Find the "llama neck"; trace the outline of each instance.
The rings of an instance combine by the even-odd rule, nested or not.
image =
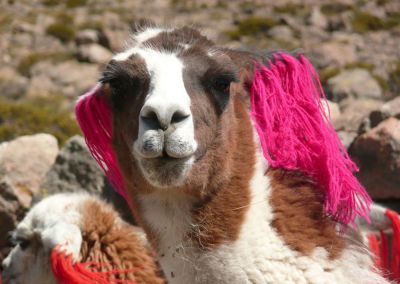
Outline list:
[[[268,224],[272,219],[272,215],[267,203],[268,197],[269,179],[265,174],[267,165],[261,155],[257,160],[256,165],[252,167],[252,176],[247,182],[247,188],[238,188],[245,196],[238,196],[237,202],[229,201],[229,197],[235,194],[228,188],[223,196],[218,196],[214,198],[227,199],[229,204],[224,204],[218,208],[212,206],[219,205],[213,200],[209,201],[207,205],[199,206],[194,200],[184,195],[178,195],[167,193],[154,193],[139,197],[142,218],[146,226],[150,228],[157,240],[157,249],[160,263],[167,278],[170,283],[227,283],[233,280],[237,283],[246,283],[245,279],[251,279],[243,269],[256,261],[257,245],[263,246],[267,240],[269,234],[268,230],[273,230]],[[237,224],[231,226],[224,224],[227,217],[230,222],[235,222],[234,217],[243,214],[242,218],[236,217]],[[242,257],[244,253],[249,253],[246,261],[238,270],[238,265],[243,261]],[[264,224],[259,224],[262,219]]]

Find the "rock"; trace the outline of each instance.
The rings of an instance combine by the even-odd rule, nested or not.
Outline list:
[[[40,187],[40,190],[35,197],[35,202],[49,195],[64,192],[70,192],[83,191],[102,196],[106,200],[114,204],[115,207],[128,222],[135,223],[132,217],[132,214],[125,200],[115,192],[109,184],[103,172],[91,155],[82,136],[74,136],[67,141],[59,153],[53,165],[46,175]]]
[[[38,192],[42,180],[54,161],[58,152],[58,146],[56,138],[48,134],[38,134],[30,136],[22,136],[9,142],[5,142],[0,145],[0,182],[5,183],[10,187],[21,205],[25,207],[29,207],[31,203],[32,195]]]
[[[288,41],[292,41],[293,39],[293,33],[291,29],[287,26],[283,25],[279,25],[279,26],[272,27],[272,28],[268,30],[267,35],[275,39],[283,40]]]
[[[83,138],[79,136],[74,136],[67,141],[56,157],[55,162],[47,173],[41,185],[40,193],[44,196],[57,193],[64,192],[86,191],[91,193],[98,194],[101,192],[105,182],[105,177],[102,171],[90,154]]]
[[[400,118],[400,96],[397,97],[387,102],[382,106],[380,110],[383,114],[383,115],[395,117]]]
[[[0,70],[0,90],[1,96],[12,99],[16,99],[24,96],[28,85],[28,79],[22,76],[16,72],[13,68],[9,67],[2,67]]]
[[[357,69],[346,70],[331,78],[327,82],[327,88],[329,96],[333,101],[339,101],[345,98],[353,96],[354,97],[359,98],[363,97],[367,98],[380,99],[382,98],[382,90],[377,82],[370,74],[367,70],[359,68],[355,68]]]
[[[102,64],[106,63],[111,59],[112,55],[110,51],[103,47],[97,44],[93,43],[91,44],[87,44],[79,46],[78,51],[78,59],[85,62],[96,63]]]
[[[340,119],[341,113],[340,109],[339,104],[328,100],[324,100],[323,103],[323,105],[326,116],[330,117],[331,122],[333,122],[339,119]]]
[[[341,141],[347,150],[351,146],[354,140],[357,136],[357,133],[355,132],[342,131],[338,131],[337,133]]]
[[[354,142],[350,150],[351,155],[360,167],[359,177],[361,181],[373,198],[385,199],[392,198],[400,199],[400,120],[392,117],[385,120],[375,127],[358,137]]]
[[[332,121],[334,126],[336,130],[341,131],[352,132],[356,133],[360,130],[360,125],[362,124],[364,119],[368,117],[372,111],[378,110],[382,106],[382,102],[376,100],[368,99],[358,99],[350,98],[340,102],[341,114],[339,118]]]
[[[80,30],[77,34],[75,40],[76,44],[78,45],[87,44],[98,43],[99,41],[99,36],[97,31],[95,30],[90,29],[86,29],[84,30]]]
[[[72,60],[54,64],[48,61],[43,61],[35,64],[31,71],[32,77],[32,81],[34,83],[35,77],[42,78],[44,82],[50,82],[50,84],[45,84],[43,91],[46,91],[54,86],[55,86],[57,93],[61,93],[70,97],[75,97],[82,94],[93,87],[96,82],[97,82],[99,74],[99,70],[97,66],[93,64],[84,63],[80,63]],[[39,83],[36,87],[37,92],[41,91]]]
[[[102,33],[102,34],[107,41],[110,49],[115,52],[117,51],[121,51],[123,49],[124,45],[124,44],[129,37],[130,32],[128,31],[130,30],[117,30],[105,29]]]
[[[355,62],[357,61],[357,54],[354,46],[352,45],[334,41],[329,41],[331,42],[327,42],[320,44],[318,44],[313,48],[312,53],[315,60],[321,68],[334,65],[344,66],[345,64]]]
[[[308,19],[308,23],[312,25],[322,29],[326,29],[328,22],[324,14],[322,14],[319,8],[320,7],[314,7],[312,10],[310,15]]]
[[[23,215],[24,211],[18,200],[18,198],[13,190],[10,185],[4,182],[0,182],[0,264],[4,257],[8,254],[9,249],[7,245],[8,237],[8,233],[13,230],[16,226],[18,221]]]

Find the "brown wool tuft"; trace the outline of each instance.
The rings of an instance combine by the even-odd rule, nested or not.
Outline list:
[[[138,283],[166,283],[161,277],[160,272],[153,258],[152,252],[149,247],[146,247],[145,242],[139,236],[140,230],[120,220],[116,213],[110,206],[98,201],[89,200],[82,207],[82,228],[84,228],[81,250],[81,262],[92,262],[102,264],[98,271],[121,270],[132,270],[132,272],[124,273],[118,275],[118,279],[125,280],[134,280]]]
[[[270,169],[267,174],[271,179],[272,192],[270,201],[273,208],[274,218],[272,225],[287,244],[293,249],[305,255],[310,255],[316,247],[322,247],[326,249],[331,259],[339,258],[345,246],[345,241],[338,233],[335,228],[335,223],[324,214],[323,205],[323,198],[316,189],[316,185],[305,176],[300,173],[276,169]]]

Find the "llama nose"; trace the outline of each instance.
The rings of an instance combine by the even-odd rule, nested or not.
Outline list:
[[[181,122],[187,120],[190,116],[190,112],[182,106],[178,104],[169,104],[171,105],[161,104],[156,105],[154,104],[146,104],[142,109],[140,115],[141,119],[146,125],[148,129],[161,129],[165,131],[172,125],[177,126]]]

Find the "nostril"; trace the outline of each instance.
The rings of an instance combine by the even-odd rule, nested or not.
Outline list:
[[[186,114],[179,111],[176,111],[173,115],[171,119],[171,124],[178,123],[188,118],[190,116]]]
[[[141,117],[147,124],[151,126],[151,128],[156,129],[160,129],[164,127],[161,127],[159,119],[157,115],[154,111],[149,111],[142,115],[141,116]]]

